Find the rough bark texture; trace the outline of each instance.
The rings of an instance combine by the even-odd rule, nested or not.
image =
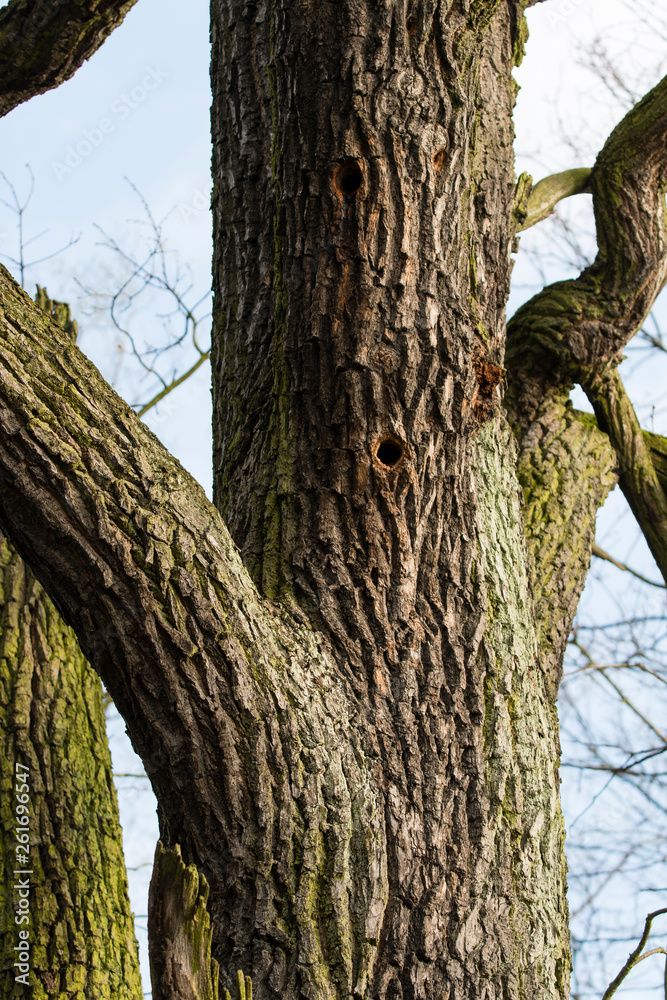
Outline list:
[[[606,435],[600,431],[593,417],[575,411],[564,394],[544,400],[529,428],[520,437],[517,471],[525,499],[524,521],[528,552],[529,591],[532,598],[541,655],[540,662],[547,689],[555,700],[562,675],[562,664],[571,625],[588,572],[595,533],[595,514],[616,482],[616,454]]]
[[[657,88],[615,132],[590,176],[602,235],[600,260],[577,284],[553,287],[520,314],[508,358],[509,410],[518,446],[499,407],[512,239],[518,220],[511,150],[512,70],[526,38],[521,4],[510,1],[276,0],[212,0],[215,280],[213,370],[216,499],[250,572],[246,571],[216,508],[76,349],[0,270],[0,520],[41,578],[114,697],[158,795],[162,839],[207,878],[215,957],[229,986],[238,967],[251,974],[257,999],[564,1000],[568,993],[569,952],[555,698],[565,640],[590,558],[594,512],[613,480],[614,454],[601,431],[574,416],[563,400],[567,381],[617,352],[663,282],[664,89]]]
[[[561,832],[554,773],[558,753],[549,686],[540,672],[523,572],[523,529],[511,483],[500,475],[501,453],[513,468],[512,450],[497,412],[509,275],[514,181],[511,152],[512,66],[524,37],[517,4],[342,4],[328,6],[274,2],[248,10],[240,3],[212,3],[216,335],[214,340],[215,496],[256,582],[271,597],[291,595],[323,630],[363,723],[366,752],[377,761],[375,779],[384,820],[385,897],[375,933],[365,939],[377,949],[368,986],[354,975],[361,959],[351,951],[351,971],[331,969],[344,922],[335,907],[323,906],[311,925],[317,951],[294,950],[300,992],[310,963],[328,971],[328,991],[381,997],[561,995],[568,971]],[[234,930],[218,956],[223,966],[251,954],[251,939],[263,936],[275,967],[281,942],[256,917]],[[328,885],[326,851],[309,861]],[[285,890],[275,883],[268,888],[278,913]],[[516,574],[502,559],[503,544],[519,560]],[[526,745],[531,747],[532,774],[521,773]],[[321,837],[335,828],[334,816],[323,814]],[[267,976],[257,964],[251,969],[259,991]],[[484,490],[487,475],[498,493],[494,503]],[[533,852],[539,830],[542,849],[537,871]]]
[[[31,995],[38,1000],[54,997],[139,1000],[142,992],[136,939],[130,910],[115,789],[113,784],[100,681],[85,660],[71,630],[62,621],[50,600],[7,540],[0,536],[0,569],[2,573],[0,617],[2,688],[0,723],[4,750],[0,767],[3,839],[0,857],[2,977],[0,991],[3,997],[25,996],[25,984],[16,981],[16,950],[19,928],[28,930]],[[38,285],[36,303],[75,342],[77,329],[66,304],[52,300]],[[18,868],[29,869],[29,923],[16,924],[17,894],[13,885],[24,877],[11,875]],[[28,810],[30,843],[26,849],[15,838],[17,787],[24,789],[19,799]]]
[[[554,719],[538,673],[531,670],[537,653],[521,556],[519,499],[511,461],[512,441],[497,420],[487,422],[471,443],[476,532],[474,599],[486,626],[468,639],[471,670],[423,669],[415,656],[391,682],[406,723],[399,735],[384,732],[377,707],[357,698],[316,635],[286,610],[279,613],[258,598],[237,559],[215,509],[61,332],[52,327],[5,277],[3,287],[0,474],[4,519],[76,628],[87,653],[103,672],[159,795],[164,833],[183,844],[183,856],[196,858],[210,884],[215,946],[226,968],[252,970],[257,996],[397,995],[404,990],[430,997],[445,977],[450,995],[498,995],[504,990],[542,995],[552,982],[561,996],[567,971],[561,822],[557,802]],[[463,718],[469,736],[462,748],[454,737]],[[431,767],[418,776],[414,758],[424,753]],[[387,786],[385,752],[395,769],[395,783]],[[404,763],[386,744],[403,739]],[[418,724],[406,714],[410,697]],[[50,483],[46,504],[41,482]]]
[[[3,747],[0,762],[2,837],[0,861],[2,963],[0,967],[0,994],[3,998],[31,996],[36,1000],[67,997],[73,1000],[140,1000],[142,992],[132,914],[129,905],[120,826],[105,725],[100,681],[83,657],[73,632],[66,627],[42,588],[7,541],[0,536],[0,729]],[[28,926],[30,947],[30,990],[14,980],[19,927],[15,922],[18,897],[12,886],[26,876],[14,876],[14,869],[30,868],[30,922]],[[28,766],[30,836],[29,865],[19,864],[15,850],[15,764]]]
[[[312,916],[319,918],[320,863],[301,866],[294,830],[318,859],[323,853],[320,809],[336,810],[339,822],[329,846],[342,870],[362,871],[352,903],[354,921],[345,934],[371,953],[386,894],[386,875],[378,845],[384,833],[373,778],[373,762],[365,758],[353,711],[318,639],[298,616],[272,609],[257,597],[217,512],[199,488],[63,334],[48,323],[2,269],[2,446],[3,519],[48,584],[67,620],[74,623],[84,650],[105,678],[159,797],[164,836],[182,844],[184,856],[197,859],[209,882],[217,947],[265,909],[267,930],[279,933],[285,949],[272,974],[277,987],[296,974],[292,944],[299,935],[316,991],[327,983],[317,962],[318,936],[313,934]],[[275,909],[264,881],[279,879],[290,895],[274,931]],[[354,809],[338,798],[342,776],[355,793]],[[257,872],[246,881],[243,869],[252,856]],[[47,481],[51,500],[42,507],[42,484]],[[274,841],[283,829],[286,840],[279,852]],[[257,940],[259,959],[265,946]]]
[[[0,12],[0,118],[28,99],[52,89],[71,77],[78,68],[94,53],[113,30],[120,25],[136,0],[11,0]]]

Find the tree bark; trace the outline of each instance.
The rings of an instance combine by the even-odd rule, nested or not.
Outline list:
[[[613,482],[616,456],[600,429],[573,415],[566,402],[568,379],[612,357],[661,287],[665,268],[662,214],[664,89],[656,88],[613,136],[590,177],[605,235],[597,268],[572,290],[552,289],[519,314],[508,359],[510,427],[500,405],[512,240],[518,223],[511,146],[512,72],[526,38],[522,2],[347,0],[326,6],[307,0],[212,0],[215,280],[213,371],[216,508],[76,349],[0,271],[0,519],[39,576],[114,697],[158,796],[162,840],[208,882],[213,952],[227,986],[239,968],[251,975],[258,1000],[566,998],[569,954],[555,700],[564,646],[590,558],[595,511]],[[586,325],[600,287],[610,295],[592,328]],[[223,512],[249,571],[244,568],[219,513]]]
[[[324,634],[360,719],[366,754],[373,759],[383,825],[380,850],[387,881],[376,930],[352,933],[348,964],[336,963],[349,919],[333,889],[326,843],[337,825],[333,814],[321,817],[325,848],[312,859],[321,883],[318,921],[312,919],[315,947],[295,949],[296,989],[303,991],[312,967],[325,972],[326,995],[403,996],[559,995],[567,989],[568,959],[561,824],[555,775],[558,751],[552,700],[557,686],[541,670],[526,582],[523,533],[511,440],[498,413],[514,195],[511,118],[515,92],[510,73],[524,39],[519,4],[445,4],[343,3],[329,7],[275,2],[248,10],[242,4],[213,2],[214,280],[216,298],[213,358],[215,498],[258,586],[270,597],[294,600]],[[264,938],[267,971],[284,947],[259,913],[246,926],[231,929],[219,958],[223,966],[250,956],[252,938]],[[553,609],[559,658],[590,556],[591,537],[582,541],[572,607]],[[287,890],[273,880],[267,888],[280,914]],[[344,895],[353,900],[355,876],[347,875]],[[255,959],[253,981],[270,981]]]
[[[37,1000],[66,996],[75,1000],[140,1000],[142,993],[136,938],[129,903],[117,802],[111,772],[100,681],[83,657],[73,632],[65,626],[47,595],[9,543],[0,536],[1,634],[0,669],[2,692],[0,703],[2,818],[1,882],[3,889],[1,934],[2,956],[0,992],[3,998],[24,998],[29,990],[15,978],[19,929],[29,930],[30,995]],[[17,853],[15,787],[28,789],[30,843],[25,864]],[[15,923],[19,897],[13,886],[29,881],[29,911],[29,924]],[[29,876],[14,874],[15,870],[30,870]]]
[[[112,31],[120,25],[136,0],[11,0],[0,11],[0,117],[34,96],[52,89],[68,79],[97,50]]]
[[[1,883],[4,887],[0,937],[2,949],[2,997],[25,997],[25,981],[17,982],[16,953],[20,929],[28,932],[31,996],[44,999],[63,996],[101,1000],[139,1000],[142,994],[137,945],[129,902],[116,794],[113,782],[100,680],[84,659],[73,632],[63,623],[49,598],[8,541],[0,535],[0,616],[2,697],[0,701],[0,730],[3,748],[1,764],[3,841],[0,853]],[[45,290],[38,286],[37,305],[75,342],[77,329],[66,304],[50,300]],[[16,869],[28,870],[28,908],[16,911],[20,899],[15,887],[27,881]],[[16,837],[18,804],[23,818],[28,817],[28,843]]]

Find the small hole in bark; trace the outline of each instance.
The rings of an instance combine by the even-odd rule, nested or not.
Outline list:
[[[337,166],[334,176],[334,185],[339,192],[344,196],[350,198],[358,191],[362,184],[363,176],[361,167],[356,160],[348,160]]]
[[[399,442],[392,438],[385,438],[378,446],[376,452],[376,457],[381,464],[389,468],[395,467],[403,456],[403,447]]]
[[[445,161],[445,150],[441,149],[434,154],[433,160],[434,168],[437,174],[441,171],[444,165]]]
[[[417,30],[418,24],[416,16],[410,14],[406,21],[406,28],[407,32],[410,36],[414,35]]]

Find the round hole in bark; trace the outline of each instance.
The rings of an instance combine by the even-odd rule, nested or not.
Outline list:
[[[389,437],[382,440],[377,447],[376,454],[377,460],[384,466],[388,468],[392,468],[396,466],[403,456],[404,452],[403,446],[394,438]]]
[[[406,28],[407,32],[410,36],[414,35],[417,30],[418,24],[416,16],[411,15],[406,18]]]
[[[361,186],[363,178],[362,170],[358,161],[350,159],[343,162],[336,169],[334,176],[334,185],[339,192],[344,196],[349,198],[356,194]]]

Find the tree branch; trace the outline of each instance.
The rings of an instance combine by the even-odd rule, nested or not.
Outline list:
[[[665,493],[667,494],[667,438],[649,431],[644,430],[643,434],[645,442],[650,452],[652,462],[659,480]]]
[[[524,231],[550,216],[553,212],[557,203],[566,198],[577,194],[590,192],[590,184],[591,168],[576,168],[551,175],[540,180],[531,190],[524,210],[517,214],[520,221],[517,232]]]
[[[363,993],[387,899],[385,814],[373,762],[364,749],[368,728],[347,683],[337,676],[322,637],[312,631],[298,608],[277,610],[259,597],[217,512],[198,485],[109,386],[76,347],[0,268],[0,522],[46,587],[118,706],[161,804],[169,801],[169,815],[160,809],[161,836],[166,845],[180,844],[187,864],[196,858],[209,882],[215,958],[227,965],[233,952],[247,951],[252,934],[263,935],[279,921],[276,878],[289,898],[299,960],[285,975],[306,977],[326,965],[311,903],[315,893],[330,912],[332,935],[355,960],[354,977]],[[351,894],[340,900],[329,866],[350,871]],[[336,841],[323,850],[322,824],[336,814]],[[352,841],[365,843],[361,853],[348,850]],[[305,793],[314,806],[304,812]],[[302,859],[296,875],[292,858]]]
[[[619,973],[609,986],[603,995],[602,1000],[609,1000],[613,996],[620,985],[628,975],[633,968],[649,954],[641,955],[642,951],[650,935],[653,920],[658,916],[667,913],[667,907],[648,914],[646,919],[643,933],[639,943],[630,955]],[[656,953],[657,949],[653,949],[650,954]]]
[[[663,577],[667,583],[667,496],[660,482],[651,457],[651,452],[616,368],[609,367],[593,376],[583,385],[594,408],[600,428],[608,434],[620,465],[620,484]]]
[[[112,31],[121,24],[126,14],[135,4],[136,0],[12,0],[0,13],[0,117],[32,97],[54,88],[71,77],[80,66],[97,50]]]
[[[623,563],[620,562],[596,544],[593,544],[592,553],[595,557],[610,563],[619,569],[632,575],[641,581],[651,586],[657,587],[661,589],[665,589],[665,584],[650,579],[644,576]]]
[[[516,421],[525,427],[531,422],[545,397],[565,385],[580,381],[602,364],[615,357],[639,327],[667,278],[667,243],[665,221],[664,189],[667,178],[667,81],[665,77],[615,128],[599,155],[590,177],[595,213],[599,251],[594,264],[574,280],[553,283],[519,309],[508,325],[507,364],[509,382],[508,403]]]

